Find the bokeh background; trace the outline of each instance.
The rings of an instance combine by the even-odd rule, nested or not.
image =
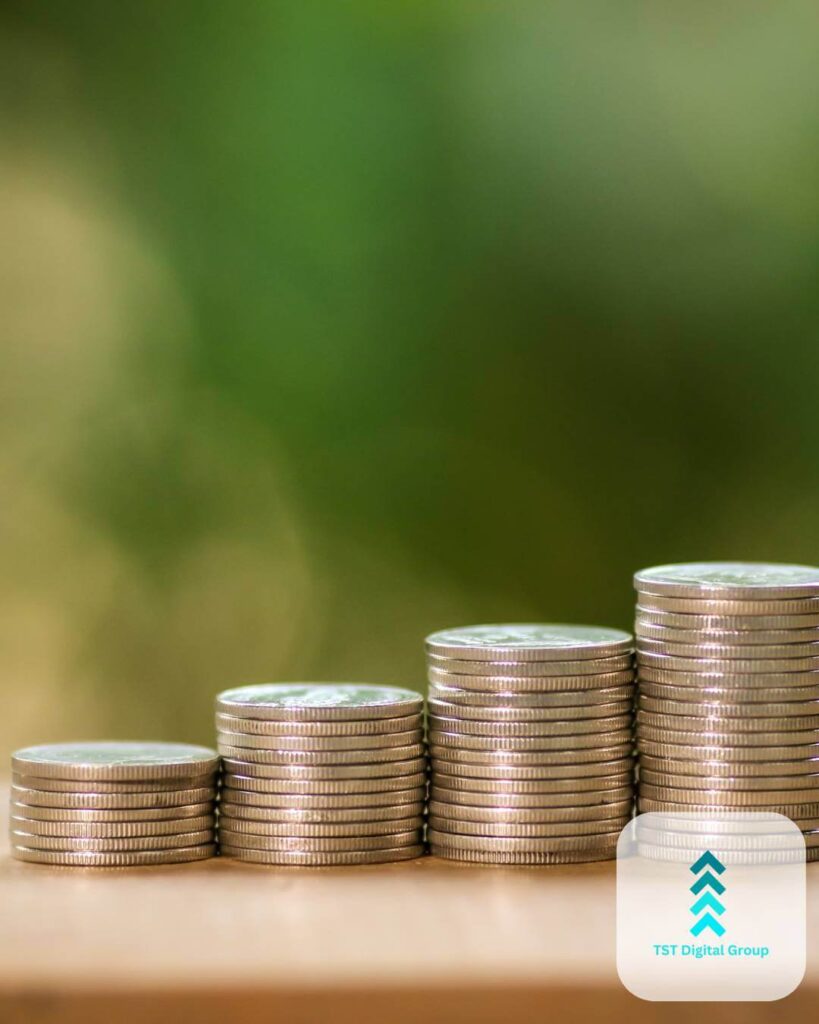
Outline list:
[[[819,10],[813,0],[732,3],[412,2],[3,0],[0,6],[0,754],[26,742],[100,736],[211,739],[213,693],[230,684],[270,680],[369,680],[423,686],[423,635],[436,628],[487,620],[558,620],[629,626],[634,568],[675,559],[740,558],[819,562]]]

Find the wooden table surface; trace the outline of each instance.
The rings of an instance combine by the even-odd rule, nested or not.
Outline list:
[[[513,869],[476,868],[427,857],[403,864],[340,869],[278,869],[239,864],[225,857],[198,864],[127,870],[51,868],[11,860],[4,821],[0,865],[0,1020],[1,1024],[170,1022],[281,1021],[287,1024],[437,1021],[480,1022],[559,1021],[708,1022],[802,1024],[819,1014],[819,865],[808,865],[809,970],[800,990],[781,1002],[736,1004],[650,1003],[636,999],[620,986],[615,970],[614,867],[612,862],[559,868]],[[8,794],[0,793],[4,816]]]

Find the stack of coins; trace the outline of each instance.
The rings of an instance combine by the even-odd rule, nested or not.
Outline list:
[[[412,859],[423,852],[423,820],[427,777],[423,725],[423,697],[417,692],[392,687],[350,684],[268,684],[231,689],[217,696],[218,747],[224,759],[225,774],[219,809],[220,853],[260,864],[313,866],[363,864]]]
[[[433,853],[450,859],[491,864],[556,864],[613,858],[619,833],[633,813],[632,719],[634,690],[632,636],[618,630],[582,626],[525,624],[476,626],[439,632],[427,637],[431,779],[428,838]]]
[[[695,563],[655,567],[636,573],[639,704],[637,719],[640,811],[720,812],[775,811],[792,818],[804,831],[810,859],[816,857],[819,841],[819,569],[805,566],[746,563]]]
[[[204,747],[173,743],[91,742],[35,746],[18,750],[12,757],[12,776],[10,831],[12,855],[20,860],[55,865],[119,867],[164,864],[207,859],[215,853],[215,807],[219,758],[215,751]]]

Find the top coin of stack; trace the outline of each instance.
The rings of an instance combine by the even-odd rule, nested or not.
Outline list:
[[[217,696],[218,747],[224,758],[225,773],[219,813],[220,852],[254,863],[281,865],[361,864],[411,859],[421,854],[427,764],[423,735],[423,697],[417,692],[393,687],[351,684],[266,684],[227,690]]]
[[[758,563],[694,563],[649,568],[634,575],[638,598],[636,619],[639,701],[637,718],[641,810],[693,812],[717,809],[776,811],[791,817],[805,832],[809,858],[819,847],[819,575],[819,567]]]
[[[614,856],[618,834],[632,814],[632,775],[633,643],[630,634],[612,629],[567,625],[514,624],[465,627],[435,633],[427,638],[431,779],[428,835],[433,853],[452,859],[495,864],[543,864],[598,860]]]
[[[204,747],[171,743],[91,742],[45,745],[19,749],[12,757],[12,775],[10,830],[12,855],[21,860],[45,864],[112,867],[162,864],[205,859],[215,854],[215,806],[219,760],[215,751]]]

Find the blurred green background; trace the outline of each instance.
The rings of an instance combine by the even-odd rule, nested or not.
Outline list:
[[[819,188],[819,8],[810,0],[773,3],[539,2],[133,2],[1,0],[0,29],[0,670],[4,699],[0,749],[51,739],[100,736],[211,739],[213,693],[241,681],[367,679],[421,687],[425,632],[481,620],[558,620],[629,626],[633,569],[658,562],[721,557],[819,562]]]

